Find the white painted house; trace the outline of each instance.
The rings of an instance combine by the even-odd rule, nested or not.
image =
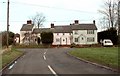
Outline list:
[[[34,25],[33,25],[31,20],[30,20],[26,22],[28,23],[27,24],[23,24],[23,25],[20,31],[20,44],[27,44],[28,45],[30,41],[32,41],[31,37],[32,39],[32,33]]]
[[[35,26],[31,24],[30,26],[29,22],[21,28],[20,35],[20,43],[23,43],[27,41],[25,40],[30,41],[31,41],[35,42],[37,37],[40,37],[40,33],[46,31],[44,32],[49,32],[49,31],[53,32],[54,39],[52,45],[71,45],[72,43],[80,45],[96,44],[97,44],[97,28],[95,24],[95,21],[91,22],[93,23],[87,24],[80,24],[78,20],[74,20],[76,21],[72,24],[68,25],[54,25],[52,22],[51,27],[52,28],[42,28],[38,29],[33,27]]]
[[[50,27],[54,29],[54,40],[53,45],[71,45],[72,43],[80,45],[96,44],[97,44],[97,28],[95,24],[95,21],[92,22],[94,23],[88,24],[79,24],[79,21],[77,20],[75,20],[75,23],[69,25],[65,25],[61,26],[62,25],[58,26],[54,26],[54,24],[50,25],[52,26]]]
[[[54,41],[53,39],[53,45],[71,45],[72,37],[71,39],[72,35],[72,32],[71,27],[67,25],[65,26],[54,26],[54,24],[51,24],[52,27],[51,27],[53,31],[53,33],[54,39],[53,37]]]
[[[84,45],[89,44],[97,44],[97,28],[95,24],[95,21],[92,22],[94,23],[88,24],[79,24],[78,20],[77,22],[76,20],[75,24],[72,25],[73,41],[73,43],[78,44],[86,44]]]

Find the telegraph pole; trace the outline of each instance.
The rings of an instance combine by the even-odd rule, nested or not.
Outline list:
[[[118,44],[120,48],[120,0],[118,3]]]
[[[9,46],[9,7],[10,1],[8,0],[7,5],[7,49]]]
[[[120,0],[118,3],[118,35],[120,35]]]
[[[120,0],[118,3],[118,24],[120,30]],[[120,31],[119,30],[119,32],[120,32]]]

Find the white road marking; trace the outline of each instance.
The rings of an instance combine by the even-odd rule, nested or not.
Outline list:
[[[56,76],[58,76],[54,70],[48,65],[49,70]]]
[[[44,52],[44,56],[46,53],[47,52]]]
[[[15,61],[15,65],[17,62],[18,61]]]
[[[13,63],[8,69],[12,69],[14,65]]]
[[[11,66],[10,65],[8,69],[12,69],[17,62],[16,60]]]
[[[48,49],[45,49],[44,55],[45,55]]]
[[[45,54],[43,57],[45,61],[46,59]]]

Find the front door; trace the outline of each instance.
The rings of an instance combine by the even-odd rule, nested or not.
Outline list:
[[[67,38],[62,38],[61,41],[61,45],[67,45]]]
[[[80,44],[86,44],[86,38],[84,36],[80,36],[79,39]]]

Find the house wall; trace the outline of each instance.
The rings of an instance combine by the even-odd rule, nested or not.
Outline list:
[[[17,44],[18,42],[19,44],[19,37],[17,37],[15,39]]]
[[[72,34],[68,33],[64,33],[64,36],[63,33],[53,33],[54,38],[53,39],[53,45],[71,45],[71,38]]]
[[[20,44],[21,44],[25,43],[23,42],[23,38],[26,36],[23,34],[27,33],[30,33],[31,35],[32,31],[20,31]]]
[[[87,30],[73,30],[73,43],[78,44],[97,44],[97,30],[94,30],[94,34],[87,34]],[[87,38],[94,38],[94,42],[88,42]],[[78,38],[78,42],[75,42],[75,38]],[[77,34],[74,33],[77,32]]]

